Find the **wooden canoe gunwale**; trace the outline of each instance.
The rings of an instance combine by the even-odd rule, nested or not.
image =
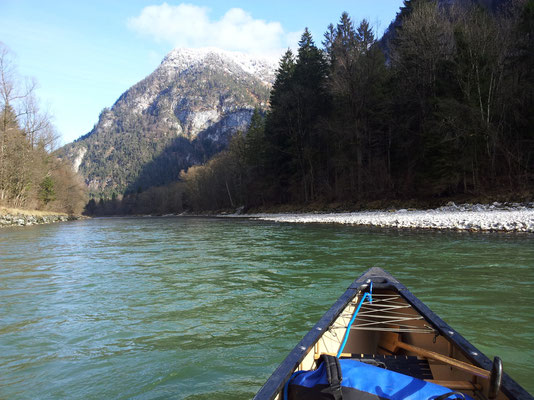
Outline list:
[[[338,317],[360,290],[362,290],[370,279],[373,283],[373,289],[389,289],[397,292],[428,322],[444,337],[454,344],[472,364],[490,371],[493,362],[456,331],[447,324],[416,297],[403,285],[392,276],[381,268],[373,267],[357,278],[333,305],[304,337],[275,370],[271,376],[257,393],[253,400],[273,400],[283,388],[285,383],[311,350],[315,344]],[[532,396],[508,375],[503,372],[501,390],[509,399],[526,400],[534,400]]]

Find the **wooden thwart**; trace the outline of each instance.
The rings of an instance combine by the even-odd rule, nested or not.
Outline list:
[[[384,332],[379,346],[390,352],[394,353],[400,348],[416,354],[417,355],[442,362],[456,368],[470,373],[477,376],[488,379],[490,378],[490,371],[472,365],[446,356],[405,343],[399,340],[399,334],[392,332]]]
[[[454,390],[469,390],[473,391],[482,389],[482,386],[480,384],[476,384],[468,381],[456,381],[434,380],[425,380],[428,382],[434,383],[448,388]]]

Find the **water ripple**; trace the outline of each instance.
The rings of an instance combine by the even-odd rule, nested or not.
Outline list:
[[[504,359],[505,370],[532,392],[534,323],[533,312],[534,255],[533,236],[478,235],[435,232],[417,233],[364,229],[347,226],[306,226],[260,222],[186,218],[119,218],[101,219],[21,229],[11,228],[0,230],[0,398],[30,398],[239,399],[250,398],[292,348],[359,274],[370,266],[380,266],[392,273],[435,311],[490,357],[498,354]]]

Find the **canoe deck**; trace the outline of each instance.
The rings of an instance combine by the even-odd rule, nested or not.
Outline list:
[[[382,367],[460,391],[474,398],[487,398],[490,393],[490,373],[493,363],[457,332],[450,327],[395,279],[380,268],[372,268],[356,280],[286,358],[256,395],[255,400],[280,399],[283,386],[295,371],[315,369],[321,354],[337,355],[341,358],[365,359],[369,363],[382,363]],[[532,400],[531,396],[504,372],[500,389],[495,398],[501,400],[513,399]]]
[[[484,384],[477,376],[439,361],[422,357],[418,354],[401,348],[392,351],[389,342],[392,335],[398,338],[400,342],[440,354],[459,361],[471,364],[470,359],[465,356],[461,350],[434,328],[399,294],[390,290],[377,289],[372,294],[372,302],[364,301],[352,326],[347,341],[340,358],[371,359],[376,361],[387,360],[395,360],[387,363],[383,361],[386,367],[390,364],[396,365],[391,370],[421,379],[426,379],[436,383],[445,382],[449,383],[449,388],[456,390],[461,389],[473,398],[475,389],[484,389]],[[323,353],[334,355],[338,353],[349,323],[361,299],[361,294],[357,294],[326,332],[320,338],[299,366],[298,370],[310,370],[316,368],[316,362]],[[414,361],[426,369],[425,374],[414,372]]]

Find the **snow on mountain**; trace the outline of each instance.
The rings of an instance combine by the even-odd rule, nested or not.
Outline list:
[[[171,51],[162,61],[160,68],[173,69],[180,72],[186,71],[190,68],[201,66],[208,62],[221,62],[227,64],[234,64],[245,72],[255,76],[267,84],[271,85],[274,81],[277,62],[266,57],[255,57],[244,53],[227,51],[210,47],[206,48],[193,49],[183,48],[177,48]],[[232,73],[232,68],[227,70]]]

